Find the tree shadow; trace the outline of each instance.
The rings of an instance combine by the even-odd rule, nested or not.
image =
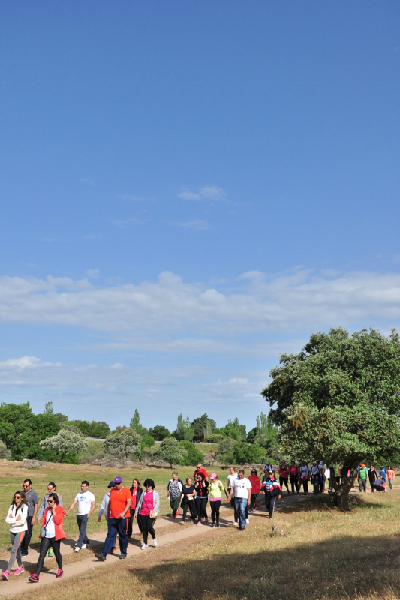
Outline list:
[[[161,564],[150,566],[145,563],[131,571],[145,587],[148,595],[163,600],[175,600],[183,598],[194,600],[208,600],[212,598],[235,600],[258,600],[272,596],[274,600],[347,599],[371,597],[394,599],[399,597],[400,583],[399,539],[395,537],[379,537],[351,535],[339,537],[316,543],[309,542],[280,548],[282,538],[265,537],[267,549],[259,552],[229,552],[232,537],[226,537],[227,542],[224,553],[212,554],[203,558],[167,559]],[[207,544],[209,540],[200,540],[198,544],[198,552],[202,555],[202,544]]]

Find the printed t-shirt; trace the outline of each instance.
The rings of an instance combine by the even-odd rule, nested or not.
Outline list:
[[[46,518],[46,532],[45,537],[48,538],[53,538],[56,536],[54,520],[53,521],[53,516],[52,512],[48,511]]]
[[[110,517],[118,519],[120,518],[126,518],[126,514],[124,517],[119,516],[124,512],[126,508],[126,504],[127,500],[131,499],[131,493],[128,487],[124,487],[118,491],[116,488],[112,488],[110,494]]]
[[[303,466],[300,466],[300,474],[303,479],[308,478],[309,469],[307,465]]]
[[[173,499],[179,498],[181,494],[182,490],[182,482],[179,480],[173,481],[175,480],[171,479],[168,484],[167,489],[170,493],[170,498]]]
[[[152,492],[147,492],[144,497],[141,509],[140,514],[144,516],[149,516],[151,511],[154,509],[154,493]]]
[[[248,492],[249,488],[251,491],[251,483],[248,478],[245,477],[242,479],[239,478],[235,480],[234,485],[234,494],[235,498],[248,498]]]
[[[86,515],[90,512],[92,502],[95,502],[95,497],[93,493],[89,491],[84,492],[80,492],[76,495],[75,499],[78,503],[77,510],[77,515],[81,516]]]

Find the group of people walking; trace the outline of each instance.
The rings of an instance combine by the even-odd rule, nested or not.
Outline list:
[[[260,477],[254,468],[247,478],[244,470],[231,467],[225,485],[214,471],[209,475],[199,462],[192,477],[187,477],[184,484],[175,470],[165,489],[172,512],[172,519],[176,519],[181,508],[183,524],[188,516],[198,526],[208,524],[212,527],[220,527],[220,512],[223,496],[228,500],[234,512],[233,523],[241,532],[249,523],[249,513],[257,509],[257,496],[262,493],[269,518],[273,517],[276,501],[281,498],[284,486],[289,495],[302,490],[308,495],[308,483],[312,483],[315,494],[324,492],[326,485],[330,489],[334,486],[335,469],[326,465],[321,461],[310,466],[303,462],[298,466],[293,460],[290,465],[283,462],[277,467],[267,462]],[[25,479],[21,490],[15,492],[5,520],[9,526],[12,546],[7,569],[1,573],[2,580],[8,580],[15,562],[17,566],[13,574],[17,576],[24,572],[23,558],[28,556],[33,527],[37,519],[40,526],[40,546],[39,557],[35,571],[28,579],[33,583],[38,582],[45,558],[55,556],[58,567],[56,578],[63,577],[62,557],[59,543],[65,538],[63,521],[77,506],[77,522],[79,534],[74,553],[88,547],[87,526],[89,518],[96,508],[96,499],[87,480],[82,481],[80,490],[66,512],[62,505],[62,499],[54,482],[48,483],[47,492],[40,505],[37,493],[33,490],[31,479]],[[122,477],[118,476],[109,484],[100,506],[98,522],[105,516],[107,523],[107,535],[101,551],[95,554],[99,561],[105,561],[116,549],[117,535],[119,541],[120,559],[126,559],[129,540],[136,520],[143,540],[141,550],[149,549],[149,537],[156,548],[158,544],[154,526],[160,509],[160,498],[153,479],[147,478],[142,485],[136,477],[129,488],[124,486]],[[360,492],[365,491],[368,480],[372,491],[386,492],[386,480],[391,490],[395,476],[392,467],[376,469],[372,464],[369,469],[362,462],[357,469],[357,479]],[[211,523],[207,514],[207,503],[211,506]]]

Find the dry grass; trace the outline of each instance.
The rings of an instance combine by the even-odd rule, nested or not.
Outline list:
[[[264,514],[252,517],[250,526],[243,533],[230,527],[216,530],[207,535],[159,548],[128,559],[121,564],[91,570],[73,580],[66,579],[59,585],[30,591],[31,600],[52,600],[55,594],[61,600],[71,600],[79,596],[81,600],[98,600],[101,596],[111,600],[177,600],[187,598],[191,600],[258,600],[271,597],[277,600],[362,600],[370,599],[398,600],[400,596],[399,524],[400,508],[400,486],[385,495],[364,494],[358,498],[357,507],[350,513],[343,513],[332,507],[326,497],[308,499],[307,503],[297,503],[277,512],[273,521],[285,531],[285,535],[272,535],[271,522]]]

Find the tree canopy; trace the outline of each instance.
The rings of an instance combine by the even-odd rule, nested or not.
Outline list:
[[[389,337],[385,337],[375,330],[362,330],[350,336],[346,330],[339,328],[325,333],[312,334],[309,341],[299,354],[282,355],[278,366],[271,370],[272,382],[261,392],[272,408],[270,415],[273,422],[281,427],[279,438],[284,452],[292,458],[307,460],[322,458],[327,463],[341,465],[344,470],[354,470],[361,461],[374,461],[378,456],[390,460],[400,446],[400,346],[398,333],[393,330]]]

